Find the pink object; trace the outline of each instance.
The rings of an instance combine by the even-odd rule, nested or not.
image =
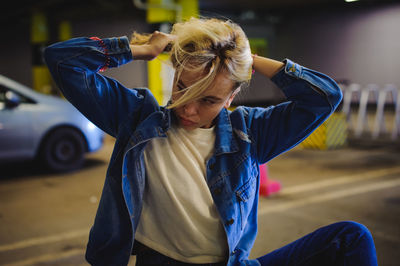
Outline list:
[[[260,189],[259,191],[260,195],[264,196],[268,196],[275,193],[279,192],[281,188],[281,184],[279,181],[271,180],[269,179],[268,174],[267,164],[263,164],[259,166],[260,168]]]

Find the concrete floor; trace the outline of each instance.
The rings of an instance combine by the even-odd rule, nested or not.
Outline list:
[[[399,143],[367,141],[328,151],[302,149],[298,147],[268,162],[269,178],[281,182],[282,190],[273,196],[260,198],[259,217],[259,233],[251,257],[257,257],[288,243],[320,227],[337,221],[350,220],[362,223],[370,229],[374,237],[380,266],[399,266],[400,256],[400,149]],[[112,150],[113,140],[108,138],[103,149],[96,153],[89,155],[83,169],[74,173],[51,175],[29,163],[2,165],[0,173],[0,265],[88,265],[83,258],[89,230],[94,218],[104,180],[108,161]],[[135,264],[132,258],[130,265]]]

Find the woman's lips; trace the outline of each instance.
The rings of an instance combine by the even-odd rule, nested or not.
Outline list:
[[[192,121],[179,116],[180,121],[182,125],[187,126],[192,126],[196,124],[196,123]]]

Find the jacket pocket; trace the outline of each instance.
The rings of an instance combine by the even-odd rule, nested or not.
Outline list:
[[[257,189],[257,179],[258,175],[257,164],[253,164],[250,173],[251,173],[250,177],[247,182],[237,189],[235,193],[236,193],[239,203],[240,207],[241,223],[241,230],[243,230],[246,226],[249,215],[253,207],[254,201],[256,195]]]

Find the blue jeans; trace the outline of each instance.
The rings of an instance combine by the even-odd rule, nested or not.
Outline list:
[[[285,246],[263,256],[257,259],[261,265],[270,266],[335,266],[339,265],[360,266],[366,266],[377,265],[377,258],[374,243],[371,235],[368,229],[364,226],[355,222],[339,222],[321,228]],[[179,262],[154,251],[148,252],[138,252],[136,266],[149,265],[173,265],[177,266],[200,265]],[[220,264],[200,264],[203,265],[222,265]]]
[[[375,248],[372,236],[367,228],[359,223],[351,222],[339,222],[321,228],[285,246],[263,256],[258,259],[262,265],[281,266],[287,265],[306,266],[322,266],[345,265],[364,266],[377,265],[377,260]]]

